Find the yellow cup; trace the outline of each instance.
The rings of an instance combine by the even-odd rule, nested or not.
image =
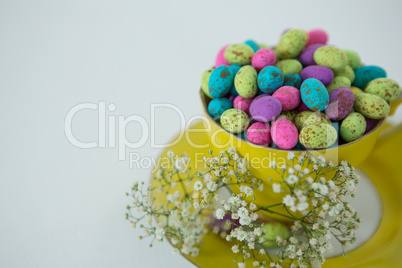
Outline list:
[[[283,194],[274,193],[272,189],[272,182],[268,178],[279,179],[278,174],[275,170],[269,167],[270,161],[274,161],[280,166],[287,163],[291,164],[292,161],[287,158],[289,150],[280,149],[257,145],[251,143],[237,136],[226,131],[209,115],[207,107],[210,100],[201,90],[200,95],[202,101],[203,113],[207,119],[205,122],[205,128],[210,136],[210,148],[218,152],[226,149],[231,146],[235,147],[241,157],[247,157],[249,165],[248,169],[252,172],[255,177],[262,180],[264,184],[264,191],[254,191],[254,195],[256,199],[254,203],[260,206],[265,206],[282,202]],[[385,120],[385,118],[378,123],[374,129],[360,138],[352,142],[343,145],[321,150],[309,150],[309,153],[315,156],[321,155],[330,160],[336,165],[344,159],[356,168],[365,161],[374,147],[379,135],[379,130]],[[263,213],[266,217],[279,220],[286,221],[283,217],[270,213]],[[282,206],[271,209],[277,212],[284,213]],[[296,157],[300,156],[305,151],[300,151],[292,150]],[[237,190],[234,186],[232,191],[236,192]],[[399,105],[400,101],[395,104]]]

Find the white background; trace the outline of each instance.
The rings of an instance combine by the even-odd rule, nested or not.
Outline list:
[[[270,44],[276,44],[283,29],[290,27],[309,29],[319,27],[326,29],[330,34],[330,43],[345,48],[357,50],[366,64],[376,64],[386,69],[389,77],[401,82],[401,31],[402,21],[400,1],[249,1],[118,1],[13,1],[1,0],[0,5],[0,119],[1,124],[0,179],[0,267],[192,267],[179,256],[170,255],[171,247],[163,242],[149,250],[147,242],[135,240],[139,233],[131,229],[124,217],[125,207],[129,200],[124,196],[134,179],[148,180],[150,169],[130,168],[128,161],[118,161],[117,148],[79,149],[70,144],[64,135],[64,119],[70,108],[80,103],[105,101],[117,105],[117,111],[107,113],[112,116],[140,115],[149,121],[151,103],[167,102],[179,106],[187,117],[201,113],[198,96],[201,73],[213,64],[216,53],[225,44],[245,41],[250,38]],[[74,119],[73,130],[75,135],[85,142],[97,140],[97,115],[95,111],[80,112]],[[179,121],[175,112],[167,111],[157,113],[157,143],[163,143],[172,138],[179,129]],[[133,123],[127,129],[127,135],[133,142],[141,137],[139,125]],[[143,156],[156,157],[160,149],[150,149],[149,142],[136,151]]]

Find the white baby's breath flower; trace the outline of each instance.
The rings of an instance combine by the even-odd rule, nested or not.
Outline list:
[[[273,186],[273,192],[276,193],[280,193],[281,191],[281,185],[278,183],[273,183],[272,188]]]
[[[296,198],[291,196],[292,195],[286,195],[283,199],[283,204],[289,207],[291,207],[295,205]]]
[[[203,187],[203,183],[201,181],[197,181],[196,183],[195,181],[194,188],[196,191],[200,191]]]
[[[252,211],[256,209],[258,207],[253,203],[251,202],[249,206],[250,210]]]
[[[216,183],[212,181],[211,181],[207,183],[207,189],[211,192],[212,192],[216,191],[218,186],[217,183]]]
[[[299,178],[295,175],[291,175],[289,176],[284,180],[289,184],[293,184],[297,182],[298,182]]]
[[[295,154],[292,152],[288,152],[287,156],[288,160],[293,160],[295,158]]]
[[[235,246],[231,246],[233,247],[231,248],[233,253],[238,253],[239,252],[239,248],[238,245],[233,245]]]
[[[243,207],[242,207],[237,211],[239,212],[237,212],[240,217],[241,218],[248,217],[249,213],[247,209]]]
[[[277,166],[275,161],[271,161],[269,165],[271,168],[276,169],[276,165]]]
[[[302,211],[306,210],[309,206],[307,202],[302,202],[297,205],[297,209],[298,211]]]
[[[313,184],[314,181],[313,178],[309,177],[307,177],[306,180],[307,183],[312,184]]]
[[[252,219],[249,217],[241,217],[239,221],[240,224],[243,225],[249,225],[251,223]]]
[[[155,230],[155,235],[157,240],[162,240],[164,236],[165,232],[164,229],[160,228],[159,228]]]
[[[244,262],[239,262],[238,265],[239,268],[245,268],[246,266]]]
[[[224,210],[220,208],[218,209],[217,209],[215,213],[215,217],[218,219],[223,219],[223,218],[225,214]]]

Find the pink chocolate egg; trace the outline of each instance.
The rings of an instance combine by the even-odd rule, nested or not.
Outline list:
[[[224,55],[226,48],[230,45],[228,44],[221,48],[221,50],[219,51],[215,61],[215,67],[217,67],[221,65],[226,65],[228,66],[229,64],[224,57]]]
[[[314,44],[327,44],[328,39],[328,35],[324,30],[320,29],[313,29],[308,32],[309,38],[309,40],[307,44],[305,45],[308,46]]]
[[[298,89],[294,87],[290,86],[284,86],[276,90],[272,96],[276,98],[281,102],[282,106],[282,111],[287,111],[292,110],[296,108],[300,105],[301,99],[300,93]]]
[[[255,144],[262,145],[268,145],[271,143],[271,139],[270,130],[269,124],[261,122],[256,122],[249,127],[247,131],[247,139],[251,142]]]
[[[271,49],[265,48],[261,48],[254,54],[251,61],[252,65],[257,71],[257,72],[261,71],[264,67],[269,66],[273,66],[276,62],[276,54]]]
[[[248,114],[249,112],[250,107],[251,103],[254,99],[255,98],[245,98],[239,95],[233,100],[233,106],[236,110],[237,109],[241,110]]]
[[[280,148],[285,149],[291,149],[297,145],[298,141],[298,131],[295,125],[289,120],[285,118],[280,118],[272,123],[271,130],[271,134],[273,142]]]

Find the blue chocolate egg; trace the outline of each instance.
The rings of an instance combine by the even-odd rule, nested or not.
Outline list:
[[[282,71],[278,68],[274,66],[267,66],[262,69],[258,75],[257,82],[258,82],[258,86],[261,91],[265,93],[271,94],[275,92],[278,88],[282,86],[284,82],[284,77]]]

